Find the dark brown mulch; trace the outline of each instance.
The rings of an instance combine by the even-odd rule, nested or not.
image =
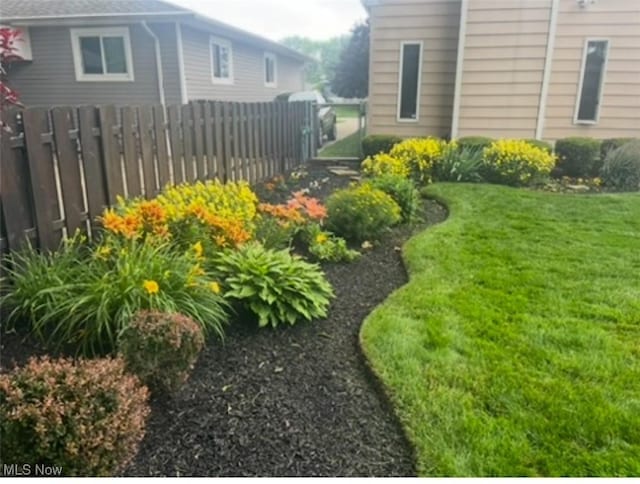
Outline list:
[[[189,381],[176,396],[156,399],[152,402],[152,412],[139,453],[123,474],[131,476],[415,476],[412,452],[392,409],[366,366],[358,342],[358,334],[363,319],[394,290],[405,283],[407,278],[398,249],[413,230],[405,228],[395,231],[360,259],[350,264],[330,264],[323,267],[336,292],[327,320],[274,329],[258,329],[249,316],[229,327],[225,342],[212,341],[202,353]],[[294,190],[314,180],[326,180],[311,194],[323,198],[335,188],[348,184],[349,178],[331,176],[321,167],[312,167]],[[425,205],[426,221],[414,230],[442,221],[446,216],[445,210],[435,202],[427,201]]]

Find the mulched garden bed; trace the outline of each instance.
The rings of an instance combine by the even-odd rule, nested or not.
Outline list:
[[[358,260],[349,264],[325,264],[323,268],[336,293],[326,320],[275,329],[259,329],[250,316],[230,324],[224,343],[213,339],[202,353],[189,381],[176,396],[152,400],[152,412],[139,453],[123,474],[131,476],[415,476],[412,452],[392,409],[367,367],[358,344],[358,334],[363,319],[394,290],[406,282],[407,277],[398,249],[412,232],[443,220],[447,212],[434,201],[425,201],[424,222],[417,227],[397,229]],[[310,166],[306,175],[290,188],[291,192],[317,181],[319,187],[310,194],[321,199],[337,188],[349,184],[349,178],[330,175],[322,164]],[[4,367],[11,361],[24,362],[25,349],[14,337],[3,337],[2,362]],[[290,193],[274,190],[273,201],[280,201]]]

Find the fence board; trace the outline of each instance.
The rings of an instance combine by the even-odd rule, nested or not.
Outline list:
[[[193,152],[193,113],[190,105],[182,105],[182,123],[183,145],[184,159],[185,177],[186,181],[191,182],[196,181],[196,176]]]
[[[138,109],[138,133],[140,141],[141,161],[145,195],[147,199],[152,198],[157,194],[157,190],[154,164],[152,131],[153,127],[153,115],[151,106],[140,106]]]
[[[139,160],[137,145],[136,132],[137,118],[135,109],[129,106],[121,109],[122,142],[125,170],[127,185],[127,195],[130,197],[136,197],[142,195]]]
[[[232,170],[232,141],[231,139],[233,135],[232,124],[232,103],[226,101],[223,105],[223,126],[224,148],[224,166],[225,176],[224,181],[232,180],[234,176]]]
[[[115,204],[119,195],[154,197],[168,182],[179,183],[217,177],[224,181],[245,179],[252,183],[282,172],[307,158],[305,125],[310,123],[307,113],[311,111],[305,103],[248,103],[208,101],[182,106],[168,106],[166,120],[163,106],[153,105],[134,107],[125,106],[119,111],[113,106],[86,106],[78,108],[62,107],[50,110],[34,108],[2,113],[6,124],[15,130],[12,138],[2,132],[0,207],[3,217],[0,227],[0,250],[17,248],[27,238],[34,239],[35,245],[45,249],[54,249],[62,235],[86,226],[87,218],[93,225],[106,207]],[[18,115],[23,116],[24,122],[19,122]]]
[[[193,121],[193,142],[196,167],[196,175],[199,180],[205,180],[204,148],[203,131],[202,106],[200,102],[191,102]]]
[[[206,161],[206,178],[211,179],[215,178],[216,174],[214,158],[214,133],[213,122],[212,103],[206,100],[203,104],[204,134]]]
[[[225,160],[223,132],[223,110],[221,102],[214,102],[213,107],[214,123],[215,139],[214,139],[216,158],[216,174],[219,180],[224,181],[227,179],[225,164]]]
[[[89,217],[93,227],[97,224],[97,218],[108,204],[104,166],[101,156],[100,145],[98,139],[100,131],[99,126],[98,112],[96,108],[92,106],[83,106],[78,109],[79,129],[82,158]]]
[[[38,234],[39,246],[44,249],[53,250],[58,244],[61,238],[61,234],[54,230],[53,221],[60,217],[57,198],[54,167],[51,145],[42,141],[42,133],[49,133],[48,110],[41,108],[36,108],[23,112],[25,140],[27,147],[29,169],[31,177],[36,223]]]
[[[120,149],[117,137],[117,132],[118,126],[116,116],[116,111],[114,106],[109,105],[99,107],[100,126],[102,137],[102,157],[105,169],[107,188],[107,195],[108,203],[112,205],[115,204],[118,196],[124,196],[124,187],[120,154]]]
[[[169,135],[171,147],[172,166],[173,180],[174,184],[179,184],[184,182],[185,178],[184,173],[184,169],[182,161],[183,155],[183,149],[181,133],[180,108],[179,106],[171,106],[168,108],[169,128]]]
[[[11,109],[2,113],[2,120],[7,129],[0,129],[0,144],[1,148],[0,155],[0,191],[2,198],[2,208],[8,246],[17,249],[25,242],[25,231],[35,224],[31,194],[31,182],[27,162],[24,158],[26,154],[24,148],[12,148],[9,137],[20,133],[16,117],[16,112]]]
[[[156,160],[158,177],[159,189],[163,188],[171,181],[170,176],[170,162],[168,154],[167,135],[167,127],[165,119],[164,107],[161,105],[155,105],[153,108],[153,127],[156,150]]]
[[[72,235],[76,230],[86,226],[84,222],[84,203],[79,160],[76,141],[71,139],[70,132],[74,128],[73,113],[71,107],[60,107],[52,110],[53,133],[55,137],[60,178],[60,182],[64,209],[64,216],[67,234]]]

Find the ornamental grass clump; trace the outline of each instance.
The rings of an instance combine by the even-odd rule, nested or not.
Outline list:
[[[221,283],[224,297],[256,315],[260,327],[270,326],[275,327],[284,323],[292,325],[302,320],[311,320],[326,317],[330,300],[333,296],[333,290],[318,265],[306,262],[297,256],[291,255],[288,250],[276,251],[264,248],[260,243],[252,242],[236,250],[228,250],[221,253],[210,263],[210,270]]]
[[[165,243],[151,244],[110,236],[96,246],[88,246],[82,237],[75,237],[64,242],[58,251],[51,253],[39,252],[31,248],[11,254],[6,265],[10,283],[0,303],[9,310],[8,318],[10,326],[20,321],[28,321],[34,334],[50,346],[56,348],[70,346],[85,355],[104,354],[115,350],[117,337],[128,325],[136,312],[143,309],[181,313],[194,319],[207,334],[214,333],[223,336],[223,326],[228,318],[228,305],[212,286],[202,267],[202,248],[198,243],[186,251],[176,251],[174,247]]]
[[[183,250],[199,240],[206,247],[207,251],[230,247],[236,247],[252,238],[254,229],[254,221],[257,211],[258,199],[246,182],[229,182],[224,184],[215,180],[168,187],[153,200],[135,199],[119,199],[116,207],[105,211],[100,220],[104,228],[111,233],[127,239],[143,240],[150,242],[157,240],[164,242],[168,240]]]
[[[555,165],[556,157],[544,149],[536,147],[523,140],[511,139],[502,139],[494,142],[488,147],[483,150],[483,177],[490,182],[517,186],[528,185],[539,182],[549,175]]]
[[[618,148],[608,152],[601,171],[601,177],[604,184],[609,187],[619,190],[635,191],[640,190],[640,140],[635,140],[627,143]]]
[[[61,467],[64,476],[108,476],[116,474],[135,456],[138,446],[144,435],[146,419],[149,413],[147,389],[141,385],[137,377],[125,374],[125,364],[121,359],[69,360],[65,359],[53,360],[46,357],[41,359],[31,359],[26,366],[0,376],[0,452],[3,464],[42,464]]]
[[[136,375],[155,393],[174,393],[185,383],[204,345],[205,339],[200,325],[186,315],[145,310],[135,314],[131,322],[120,335],[118,341],[118,351],[125,361],[128,370]],[[214,292],[220,292],[219,284],[214,282]]]
[[[401,221],[401,209],[391,196],[367,183],[364,183],[334,192],[327,200],[328,217],[326,225],[329,230],[337,235],[353,241],[360,242],[372,239],[377,239],[392,226]]]

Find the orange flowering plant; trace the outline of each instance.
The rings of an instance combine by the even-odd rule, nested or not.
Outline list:
[[[302,190],[292,194],[291,198],[285,203],[279,204],[262,203],[258,205],[257,234],[256,238],[269,248],[282,248],[291,244],[296,235],[311,223],[322,223],[328,213],[322,203],[315,198],[307,196]]]

